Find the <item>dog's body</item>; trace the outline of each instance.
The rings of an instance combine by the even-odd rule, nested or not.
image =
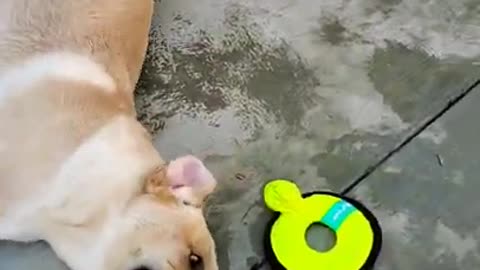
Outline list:
[[[193,157],[184,157],[166,165],[151,144],[149,136],[135,118],[133,91],[139,76],[146,49],[153,4],[151,0],[2,0],[0,7],[0,239],[18,241],[46,240],[60,257],[74,270],[189,269],[192,263],[191,258],[202,257],[205,270],[217,270],[213,243],[201,212],[202,201],[215,187],[215,180],[201,162]]]

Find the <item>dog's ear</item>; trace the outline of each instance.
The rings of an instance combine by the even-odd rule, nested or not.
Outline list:
[[[184,156],[173,161],[166,167],[159,168],[146,179],[145,188],[145,192],[163,196],[161,197],[167,196],[167,191],[178,199],[187,204],[190,204],[196,206],[201,206],[206,197],[216,188],[216,181],[210,172],[199,159],[192,156]]]

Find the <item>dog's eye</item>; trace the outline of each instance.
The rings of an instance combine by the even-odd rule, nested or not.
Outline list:
[[[182,204],[186,206],[189,206],[197,208],[201,208],[201,204],[195,204],[191,202],[185,201],[186,200],[182,201]]]
[[[193,253],[189,255],[190,268],[193,270],[199,270],[203,269],[203,262],[201,257]]]
[[[134,270],[152,270],[152,268],[142,265],[140,266],[139,266],[135,268],[131,269]]]

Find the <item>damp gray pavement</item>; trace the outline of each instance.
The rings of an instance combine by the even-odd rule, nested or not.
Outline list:
[[[150,47],[136,98],[139,119],[154,135],[155,144],[166,160],[185,154],[193,154],[202,158],[218,179],[218,189],[209,201],[206,214],[216,241],[221,270],[270,269],[264,258],[263,234],[271,213],[265,208],[261,194],[264,184],[273,178],[293,179],[305,192],[318,190],[343,191],[367,205],[378,218],[384,231],[384,246],[374,270],[418,269],[427,270],[480,269],[480,145],[477,140],[480,135],[480,86],[474,87],[480,76],[480,2],[475,0],[206,0],[157,0]],[[0,247],[0,269],[65,269],[44,244],[22,245],[3,243]],[[319,233],[315,241],[327,241]]]

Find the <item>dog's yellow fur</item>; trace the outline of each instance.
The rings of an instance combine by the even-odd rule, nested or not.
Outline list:
[[[152,0],[2,0],[0,7],[0,239],[19,241],[46,240],[62,260],[74,270],[129,270],[141,267],[154,270],[174,269],[179,270],[192,269],[192,263],[201,261],[205,270],[217,270],[214,244],[202,214],[203,200],[213,190],[216,183],[212,176],[199,160],[191,156],[183,157],[166,164],[151,144],[149,135],[135,119],[133,93],[145,55],[153,6]]]

